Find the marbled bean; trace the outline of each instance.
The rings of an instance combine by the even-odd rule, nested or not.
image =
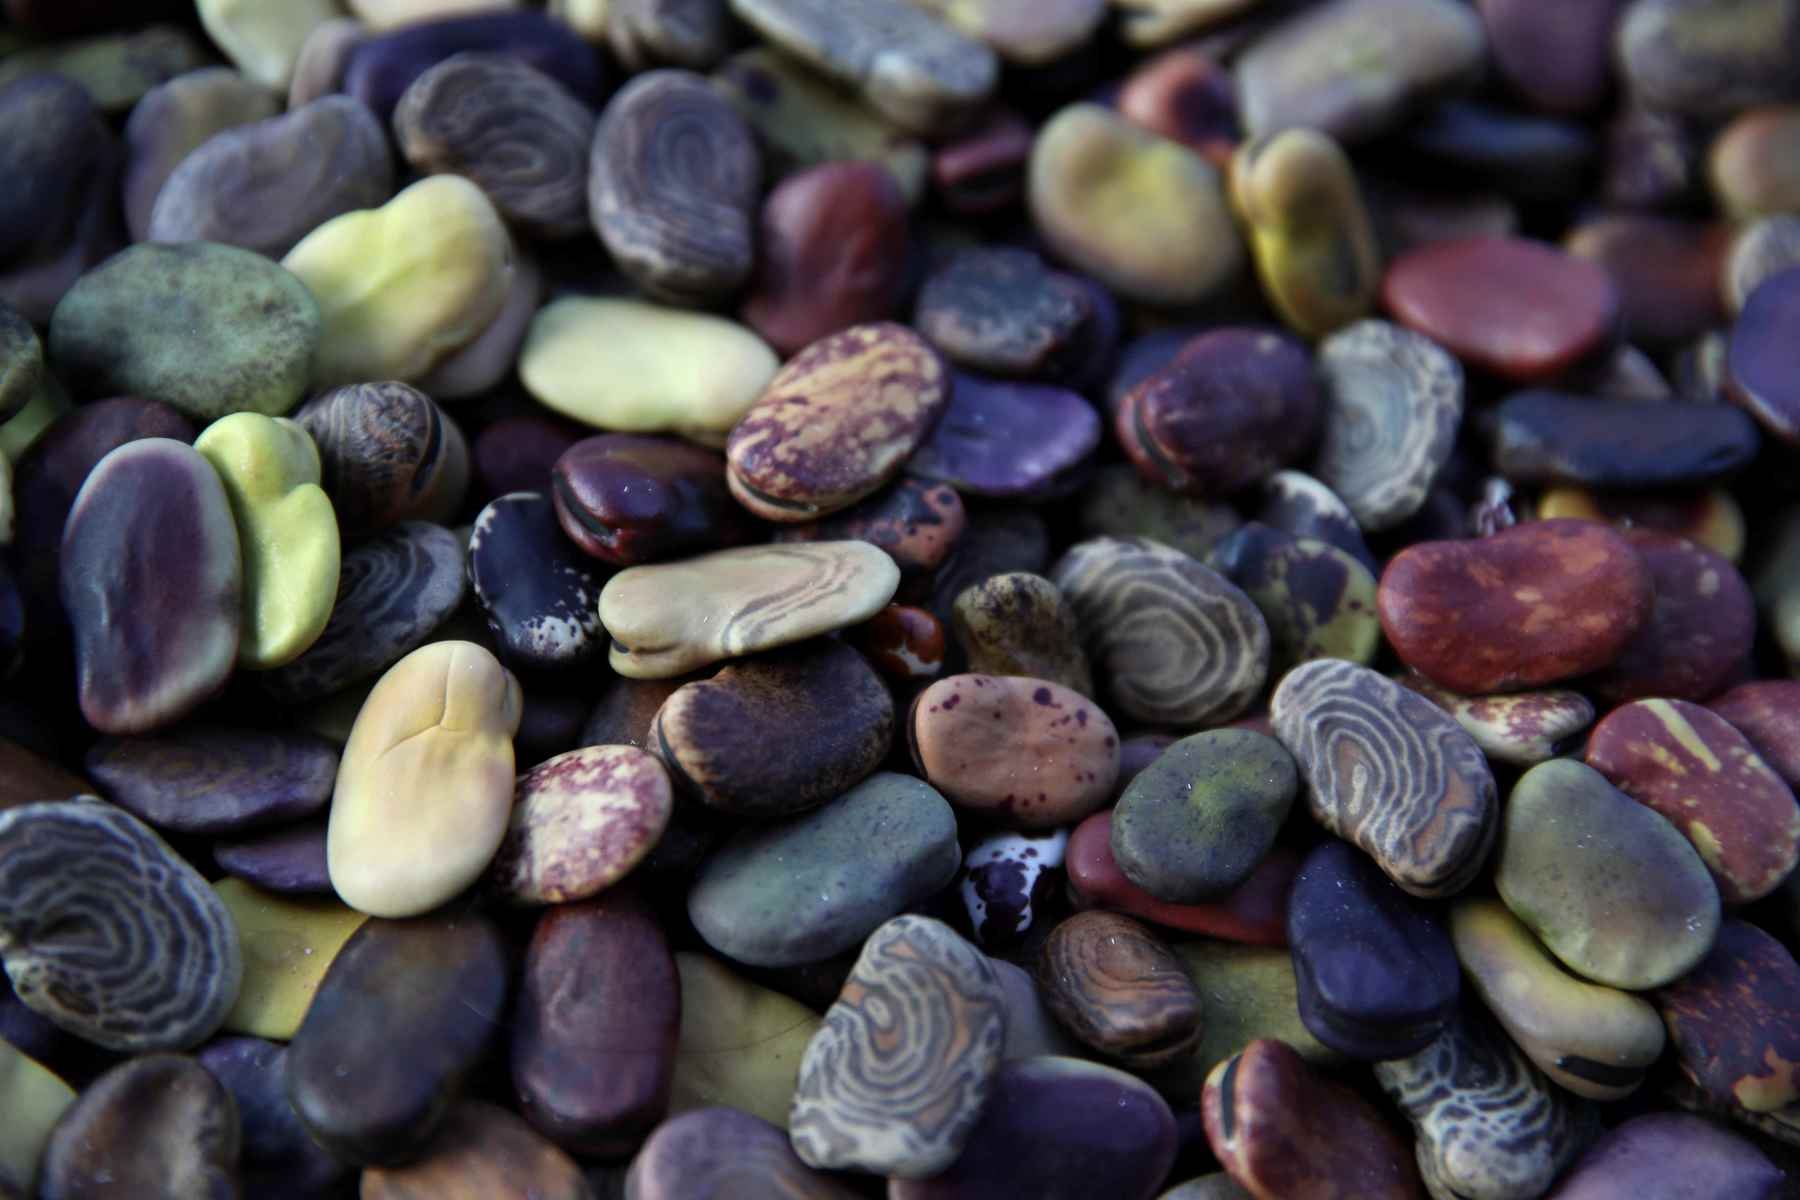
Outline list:
[[[1463,412],[1463,374],[1455,359],[1430,338],[1385,322],[1370,319],[1336,332],[1319,346],[1318,367],[1325,398],[1316,471],[1319,480],[1342,500],[1362,529],[1376,533],[1401,523],[1419,510],[1451,455]]]
[[[1791,787],[1800,786],[1800,728],[1794,724],[1800,717],[1800,681],[1770,680],[1741,684],[1708,703],[1707,707],[1724,718],[1747,739],[1759,757]]]
[[[1339,658],[1365,665],[1374,660],[1381,634],[1376,608],[1377,586],[1375,578],[1351,553],[1317,539],[1293,537],[1252,520],[1217,542],[1206,562],[1246,593],[1267,621],[1271,640],[1271,675],[1279,676],[1292,666],[1315,658]]]
[[[1049,576],[1074,608],[1089,658],[1108,679],[1107,689],[1121,713],[1146,722],[1201,726],[1224,722],[1241,713],[1261,690],[1267,675],[1269,648],[1268,626],[1249,598],[1221,576],[1179,552],[1146,538],[1102,538],[1076,543],[1057,564]]]
[[[1442,1034],[1416,1055],[1375,1064],[1376,1079],[1413,1124],[1418,1138],[1416,1154],[1422,1177],[1433,1194],[1478,1195],[1504,1200],[1538,1197],[1596,1136],[1599,1122],[1594,1108],[1552,1086],[1484,1012],[1466,1005]]]
[[[651,852],[667,827],[672,809],[671,783],[660,761],[640,748],[621,745],[590,745],[549,758],[518,777],[506,835],[487,873],[493,890],[517,904],[562,904],[591,896],[622,879]]]
[[[1111,1058],[1141,1069],[1161,1066],[1192,1052],[1204,1016],[1202,996],[1174,953],[1143,925],[1121,914],[1095,911],[1073,915],[1053,929],[1038,954],[1037,977],[1045,1002],[1061,1024],[1087,1046]]]
[[[618,266],[650,294],[676,302],[699,303],[723,299],[747,282],[753,262],[756,204],[761,182],[761,160],[750,129],[742,117],[697,74],[666,68],[638,76],[609,102],[595,129],[588,181],[588,197],[593,225]]]
[[[586,230],[588,222],[585,188],[596,117],[590,108],[555,79],[516,58],[478,53],[455,54],[421,74],[408,87],[394,111],[393,125],[405,161],[423,173],[457,173],[477,181],[506,220],[538,237],[566,237]]]
[[[295,661],[258,676],[259,687],[271,697],[291,705],[313,701],[377,674],[422,644],[461,604],[467,589],[463,547],[449,530],[426,522],[404,521],[351,548],[343,557],[332,615],[319,639]]]
[[[613,641],[610,659],[614,671],[635,678],[662,678],[684,673],[720,660],[756,653],[857,624],[875,614],[892,599],[900,575],[891,558],[865,542],[845,541],[721,550],[677,563],[632,567],[612,577],[600,595],[599,615]]]
[[[1477,744],[1450,717],[1424,699],[1365,667],[1327,658],[1300,665],[1284,678],[1270,703],[1275,732],[1300,766],[1312,815],[1323,827],[1366,851],[1392,880],[1413,895],[1431,897],[1452,894],[1464,889],[1485,863],[1500,821],[1495,781]]]
[[[876,492],[900,471],[908,457],[928,438],[950,400],[950,383],[942,359],[921,337],[901,325],[883,322],[853,327],[815,342],[784,364],[732,431],[727,444],[728,482],[735,497],[752,512],[771,521],[808,521],[843,509]]]
[[[149,828],[123,810],[90,797],[23,805],[0,813],[0,954],[14,991],[26,1005],[84,1039],[113,1050],[138,1053],[190,1048],[215,1032],[236,1000],[243,975],[243,958],[231,916],[204,879]]]
[[[313,437],[320,455],[323,482],[345,537],[360,537],[405,521],[446,522],[461,506],[468,486],[470,469],[467,443],[459,425],[423,391],[397,381],[345,385],[315,396],[294,413],[294,419]]]
[[[1491,760],[1526,768],[1571,750],[1595,717],[1595,705],[1579,692],[1559,689],[1465,697],[1441,687],[1413,671],[1395,677],[1401,685],[1425,697],[1453,717]]]
[[[1608,714],[1590,733],[1584,759],[1622,791],[1664,816],[1692,842],[1707,866],[1725,904],[1741,904],[1762,897],[1779,885],[1800,861],[1800,810],[1789,787],[1754,751],[1748,740],[1719,715],[1686,700],[1657,698],[1626,703]]]
[[[1680,1070],[1706,1094],[1755,1112],[1770,1112],[1793,1104],[1800,1095],[1800,967],[1787,946],[1746,920],[1731,919],[1722,923],[1713,951],[1690,974],[1658,990],[1653,999],[1666,1024]]]
[[[968,1143],[992,1089],[1007,1025],[1000,986],[987,958],[937,920],[900,915],[871,933],[846,983],[805,1051],[789,1124],[794,1150],[807,1165],[828,1169],[856,1167],[902,1178],[928,1178],[952,1164]]]

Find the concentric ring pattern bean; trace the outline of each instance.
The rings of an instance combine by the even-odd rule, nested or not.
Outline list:
[[[119,809],[89,797],[17,807],[0,816],[0,846],[6,847],[0,881],[0,956],[17,997],[58,1025],[109,1049],[127,1052],[187,1049],[216,1031],[236,999],[244,965],[232,919],[205,880],[146,825]]]
[[[787,1197],[983,1200],[1777,1200],[1800,1173],[1800,0],[155,0],[0,0],[0,968],[0,1195],[256,1200]]]
[[[1109,683],[1114,702],[1127,714],[1143,722],[1200,726],[1224,722],[1242,712],[1261,689],[1269,666],[1269,634],[1265,619],[1244,593],[1221,576],[1179,552],[1148,539],[1098,538],[1075,545],[1056,566],[1051,577],[1073,606],[1090,659]]]

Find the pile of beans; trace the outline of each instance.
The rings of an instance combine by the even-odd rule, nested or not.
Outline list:
[[[0,1197],[1065,1200],[1772,1200],[1800,1181],[1800,7],[1778,0],[5,0],[0,6],[0,1137]]]

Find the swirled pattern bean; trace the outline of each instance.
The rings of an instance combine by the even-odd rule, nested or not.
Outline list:
[[[427,70],[407,88],[394,112],[394,129],[406,161],[421,172],[463,174],[479,184],[505,218],[526,231],[549,239],[585,233],[587,222],[585,186],[596,115],[554,78],[517,59],[498,54],[462,53]]]
[[[1432,1196],[1488,1196],[1497,1200],[1522,1200],[1543,1195],[1553,1180],[1599,1132],[1594,1108],[1553,1086],[1484,1014],[1465,1008],[1456,1021],[1428,1047],[1411,1057],[1375,1063],[1376,1079],[1416,1127],[1418,1164]]]
[[[1455,359],[1427,337],[1382,321],[1365,319],[1337,333],[1320,344],[1317,364],[1327,395],[1316,475],[1345,501],[1364,530],[1379,531],[1400,523],[1419,509],[1453,447],[1463,408],[1463,375]]]
[[[1191,1053],[1200,1034],[1201,998],[1177,956],[1142,923],[1114,912],[1092,911],[1075,914],[1055,927],[1039,953],[1038,978],[1043,1001],[1060,1022],[1086,1044],[1135,1068],[1153,1068]]]
[[[1302,664],[1285,677],[1270,702],[1274,730],[1302,768],[1313,816],[1330,831],[1364,849],[1398,886],[1417,896],[1453,895],[1469,883],[1489,853],[1499,824],[1495,781],[1478,745],[1455,721],[1425,698],[1368,669],[1343,660],[1323,659]]]
[[[724,298],[747,280],[754,260],[754,230],[761,172],[759,152],[747,122],[700,75],[667,68],[639,75],[616,95],[601,116],[592,149],[588,191],[592,224],[621,269],[648,292],[670,301],[696,303]]]
[[[208,1037],[220,1026],[236,999],[244,971],[238,935],[229,912],[206,881],[140,820],[109,804],[86,797],[21,806],[0,814],[0,958],[20,1000],[57,1025],[108,1049],[131,1053],[187,1049]]]
[[[354,538],[405,520],[443,521],[449,519],[462,501],[470,477],[467,443],[458,425],[425,393],[402,382],[388,381],[353,384],[331,390],[305,403],[293,417],[313,438],[320,452],[322,484],[331,499],[343,535]]]
[[[783,546],[756,546],[723,550],[679,562],[632,567],[612,577],[600,593],[599,618],[613,640],[610,661],[615,672],[633,678],[667,678],[725,658],[751,654],[863,622],[888,603],[898,585],[900,573],[886,553],[864,542],[841,541]]]
[[[1150,539],[1101,537],[1074,545],[1055,566],[1051,577],[1074,607],[1083,643],[1098,675],[1107,678],[1116,709],[1143,722],[1200,728],[1228,721],[1246,709],[1265,684],[1270,656],[1270,636],[1264,616],[1239,588],[1183,553]]]
[[[941,921],[907,914],[888,921],[870,935],[853,970],[803,1057],[789,1122],[792,1145],[803,1162],[824,1169],[853,1168],[907,1179],[934,1175],[956,1160],[973,1132],[997,1071],[1006,1028],[1005,994],[988,959]]]
[[[366,541],[344,554],[332,616],[318,640],[294,662],[259,676],[264,692],[286,705],[310,702],[383,670],[423,643],[460,605],[467,587],[463,547],[452,532],[430,523],[407,521]]]

